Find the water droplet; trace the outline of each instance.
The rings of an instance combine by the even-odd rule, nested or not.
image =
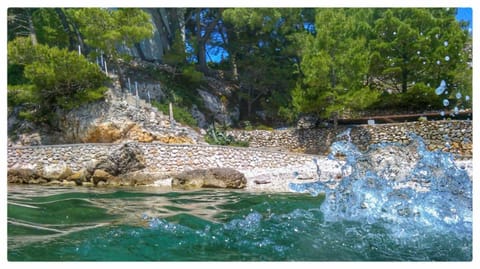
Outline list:
[[[443,101],[443,105],[446,106],[450,105],[449,104],[449,103],[448,99],[444,99]]]
[[[438,39],[440,36],[438,33],[434,35],[436,36],[435,37]]]
[[[446,96],[449,92],[447,91],[445,91]]]
[[[440,114],[442,117],[445,116],[445,112],[443,111],[441,111]]]
[[[470,100],[470,96],[466,95],[468,96],[465,96],[465,101],[469,101]]]
[[[445,61],[449,61],[450,59],[451,58],[447,55],[446,57],[445,55]]]
[[[444,41],[444,46],[448,46],[448,41]]]
[[[426,61],[423,61],[423,65],[427,64],[426,63]]]
[[[440,60],[437,60],[436,64],[437,62],[437,65],[440,65],[441,61],[440,63]]]
[[[395,30],[393,33],[393,35],[396,35],[397,34]]]
[[[422,53],[419,51],[417,51],[417,55],[420,55]]]
[[[459,108],[456,106],[455,105],[454,112],[457,116],[459,113]]]
[[[456,97],[458,99],[460,99],[462,96],[463,95],[459,92],[457,92]]]
[[[439,87],[436,88],[435,93],[438,95],[440,95],[445,91],[446,87],[446,82],[443,80],[442,80]]]
[[[420,32],[420,35],[423,36],[423,32]]]

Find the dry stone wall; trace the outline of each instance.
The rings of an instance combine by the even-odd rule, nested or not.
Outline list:
[[[292,154],[268,150],[204,145],[191,145],[152,143],[136,143],[144,153],[147,170],[153,172],[179,172],[192,169],[224,167],[243,171],[256,168],[277,168],[291,166],[301,166],[312,161],[312,155]],[[28,147],[8,147],[8,168],[40,166],[51,164],[65,164],[74,171],[78,171],[99,159],[108,155],[123,144],[77,144],[73,145],[38,146]]]
[[[233,136],[236,140],[249,141],[250,147],[267,148],[274,148],[281,150],[314,154],[324,154],[328,153],[330,145],[338,139],[337,136],[342,133],[348,128],[351,128],[350,136],[352,142],[358,146],[361,150],[365,150],[369,145],[381,142],[393,142],[408,143],[410,139],[408,134],[412,132],[422,137],[430,150],[435,150],[439,149],[464,156],[472,156],[472,121],[450,121],[431,121],[399,123],[393,124],[359,125],[347,127],[340,127],[336,130],[328,128],[306,129],[292,129],[269,131],[258,130],[250,131],[245,131],[239,130],[229,131],[228,134]]]
[[[250,141],[251,148],[245,148],[214,146],[199,144],[192,145],[180,144],[147,143],[129,142],[136,144],[143,152],[145,160],[146,170],[151,172],[178,173],[186,170],[219,167],[236,169],[240,171],[249,171],[255,169],[268,169],[292,167],[296,167],[312,163],[312,155],[294,154],[285,150],[303,152],[321,155],[327,153],[330,145],[345,128],[335,130],[319,129],[268,131],[243,131],[229,132],[238,139]],[[446,150],[466,156],[471,156],[472,142],[472,126],[471,121],[440,121],[436,122],[422,122],[398,124],[388,124],[371,126],[367,125],[352,127],[351,132],[351,141],[364,150],[371,143],[394,141],[405,143],[409,140],[408,133],[412,131],[423,137],[429,148]],[[80,144],[16,147],[8,147],[8,168],[32,168],[55,164],[65,165],[74,171],[78,171],[109,155],[124,144],[98,144]],[[444,145],[448,142],[451,146],[449,149]],[[269,149],[262,149],[258,147],[269,147]]]

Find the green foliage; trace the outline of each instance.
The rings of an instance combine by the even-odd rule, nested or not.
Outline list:
[[[455,79],[455,69],[461,66],[464,71],[467,67],[467,52],[463,50],[469,35],[461,29],[460,24],[455,20],[455,9],[433,8],[428,9],[416,8],[398,8],[389,9],[382,13],[380,18],[375,21],[375,37],[371,41],[371,75],[381,77],[385,87],[397,90],[399,92],[405,92],[416,82],[438,84],[442,79],[450,83],[458,83]]]
[[[69,44],[68,35],[64,30],[61,24],[60,20],[55,12],[54,8],[40,8],[36,10],[32,15],[37,37],[40,44],[45,44],[51,46],[55,46],[61,48],[68,48]]]
[[[419,83],[410,87],[406,92],[398,94],[383,93],[376,102],[371,105],[370,108],[375,110],[379,109],[382,110],[398,112],[415,112],[442,109],[443,107],[442,101],[442,97],[435,94],[435,89],[427,86],[423,83]]]
[[[94,8],[80,8],[71,10],[73,16],[80,27],[80,30],[85,38],[85,43],[95,48],[102,50],[108,55],[117,55],[116,46],[122,44],[128,46],[132,46],[133,44],[151,36],[152,35],[153,27],[149,20],[148,14],[137,8],[120,8],[116,9]]]
[[[210,144],[217,145],[231,146],[244,147],[248,147],[250,142],[246,141],[239,141],[235,140],[233,136],[229,135],[228,135],[223,131],[218,130],[211,126],[212,127],[209,127],[207,131],[207,135],[205,137],[205,141]]]
[[[193,87],[197,86],[203,81],[204,77],[203,73],[196,70],[194,66],[193,65],[189,65],[185,67],[184,67],[182,71],[182,78],[186,80],[186,83],[190,84],[189,87]]]
[[[248,131],[252,131],[254,129],[253,126],[250,121],[244,121],[243,124],[242,123],[244,129]]]
[[[24,106],[31,104],[36,104],[40,102],[38,94],[36,94],[36,87],[31,84],[22,84],[18,85],[8,85],[7,92],[7,98],[8,106],[12,108],[15,106],[23,105]]]
[[[272,131],[275,130],[271,127],[263,124],[260,124],[256,126],[255,129],[258,130]]]
[[[368,72],[368,51],[366,47],[366,39],[356,32],[356,22],[350,11],[343,9],[316,9],[315,23],[317,34],[313,37],[309,32],[296,37],[301,49],[302,61],[300,65],[303,75],[301,80],[292,92],[293,106],[298,113],[313,113],[325,118],[340,114],[347,110],[358,110],[366,107],[375,100],[377,93],[363,86],[364,78]]]
[[[15,84],[9,85],[9,104],[13,105],[17,105],[25,103],[30,103],[38,105],[39,118],[44,114],[52,114],[57,108],[68,109],[76,107],[84,103],[94,101],[102,98],[106,88],[104,84],[107,80],[106,76],[102,73],[96,65],[87,61],[83,56],[79,56],[77,52],[70,52],[66,49],[52,48],[45,45],[39,45],[33,46],[28,38],[18,38],[8,43],[8,60],[11,70],[17,71],[8,74],[14,76],[8,80]],[[22,77],[18,72],[23,69]],[[18,84],[22,82],[25,84]]]
[[[465,49],[469,39],[467,34],[456,20],[454,9],[441,9],[397,8],[393,9],[317,9],[315,17],[315,34],[306,33],[295,35],[302,58],[299,66],[302,76],[291,93],[294,114],[303,113],[314,113],[321,117],[328,117],[358,110],[379,109],[402,111],[434,110],[442,108],[442,99],[446,97],[452,102],[457,91],[463,95],[471,93],[471,69],[467,66],[469,51]],[[451,95],[442,97],[435,95],[433,86],[425,85],[439,85],[441,80],[446,80]],[[291,114],[292,109],[287,106],[281,112],[287,116]]]
[[[8,85],[19,85],[28,83],[28,79],[25,78],[24,73],[24,66],[19,64],[9,64],[7,68],[7,73]]]
[[[193,127],[197,127],[197,122],[189,112],[187,108],[179,106],[174,106],[173,109],[173,116],[175,120],[185,125],[187,125]],[[156,101],[154,101],[151,103],[166,115],[169,115],[169,105],[170,104],[166,103],[163,104]]]
[[[434,89],[425,85],[424,83],[418,83],[409,88],[405,93],[400,94],[400,98],[401,102],[400,107],[406,110],[412,111],[433,110],[439,109],[443,108],[441,96],[436,95]]]
[[[278,111],[280,107],[287,106],[290,101],[289,92],[294,85],[298,75],[295,65],[297,58],[297,47],[293,40],[293,35],[302,29],[299,25],[303,25],[302,14],[305,9],[283,8],[234,8],[223,11],[223,18],[228,29],[228,43],[225,48],[229,51],[231,67],[238,71],[241,88],[237,96],[248,105],[246,119],[254,120],[253,110],[259,107],[266,112],[269,118],[278,118]]]
[[[178,29],[175,33],[175,36],[170,50],[164,55],[163,59],[164,63],[168,64],[175,67],[179,66],[183,66],[186,62],[187,55],[185,51],[185,45],[183,42],[180,31]]]

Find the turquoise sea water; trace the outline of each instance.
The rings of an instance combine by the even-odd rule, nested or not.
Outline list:
[[[16,185],[8,185],[8,261],[15,261],[470,261],[472,257],[472,241],[471,228],[464,231],[444,228],[440,231],[424,225],[411,226],[402,233],[397,229],[391,229],[393,221],[388,219],[369,222],[342,219],[326,221],[321,205],[325,202],[325,195],[313,196],[309,194],[293,193],[275,194],[240,191],[208,190],[185,192],[174,192],[152,188],[127,188],[123,189]]]

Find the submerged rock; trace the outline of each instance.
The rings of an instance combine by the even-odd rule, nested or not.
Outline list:
[[[197,169],[189,171],[186,171],[174,176],[172,180],[172,187],[177,188],[185,189],[206,188],[225,188],[238,189],[245,188],[247,181],[244,174],[234,169],[228,168],[211,168],[209,169]]]

